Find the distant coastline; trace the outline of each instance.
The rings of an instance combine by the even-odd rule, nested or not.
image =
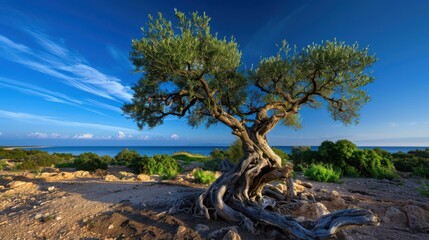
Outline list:
[[[0,146],[0,148],[4,149],[5,150],[21,149],[32,149],[47,148],[51,146]]]
[[[18,148],[23,149],[39,149],[51,153],[69,153],[74,155],[78,155],[85,152],[93,152],[99,155],[108,155],[113,157],[119,153],[122,149],[126,148],[137,151],[139,154],[151,156],[157,154],[168,154],[170,155],[177,152],[189,152],[208,156],[216,148],[223,150],[227,150],[229,146],[225,145],[219,146],[7,146],[6,149],[14,149]],[[417,149],[424,150],[429,147],[411,146],[403,147],[405,146],[358,146],[359,149],[370,149],[379,148],[391,153],[402,152],[406,152]],[[292,150],[293,146],[272,146],[282,150],[290,154]],[[317,150],[319,146],[310,146],[313,151]]]

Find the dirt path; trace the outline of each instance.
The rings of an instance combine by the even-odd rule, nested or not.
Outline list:
[[[120,180],[107,181],[106,173],[97,175],[85,173],[44,173],[40,174],[0,172],[0,239],[204,239],[221,239],[229,231],[235,232],[227,222],[195,218],[189,214],[180,214],[171,216],[166,213],[176,200],[186,195],[201,192],[204,186],[183,182],[185,176],[181,176],[180,182],[161,183],[152,178],[144,182],[137,180],[135,176]],[[429,208],[428,199],[420,195],[416,189],[421,184],[419,179],[406,179],[399,182],[360,178],[346,179],[340,184],[314,182],[305,180],[313,185],[307,192],[326,206],[328,211],[351,207],[361,207],[370,209],[382,218],[382,224],[377,227],[365,227],[342,231],[338,235],[338,239],[429,239]],[[238,231],[242,239],[283,239],[272,232],[254,236],[238,227]],[[291,213],[305,216],[311,220],[310,212],[297,208]],[[117,175],[121,169],[112,168],[109,173]]]

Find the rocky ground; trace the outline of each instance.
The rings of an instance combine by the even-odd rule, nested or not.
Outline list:
[[[286,239],[273,230],[256,235],[252,235],[241,228],[219,220],[207,220],[184,213],[172,215],[168,212],[175,202],[184,196],[201,192],[207,186],[193,183],[190,173],[184,174],[171,181],[161,181],[157,176],[135,175],[122,167],[112,167],[107,170],[91,173],[84,171],[64,171],[60,172],[56,169],[46,169],[41,173],[24,173],[0,171],[0,239],[241,239]],[[302,175],[297,177],[295,189],[298,193],[299,200],[295,202],[295,206],[285,211],[301,220],[314,219],[326,213],[345,208],[358,207],[370,209],[381,218],[381,226],[355,228],[341,231],[337,234],[336,239],[429,239],[429,199],[420,195],[417,189],[422,181],[414,178],[404,178],[399,181],[392,181],[361,178],[345,178],[342,183],[321,183],[306,180]],[[276,183],[272,186],[284,191],[286,187],[280,183]]]

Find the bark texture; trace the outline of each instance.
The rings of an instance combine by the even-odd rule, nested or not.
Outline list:
[[[282,215],[275,211],[280,202],[289,204],[295,193],[289,191],[288,197],[273,188],[265,188],[266,184],[273,181],[281,180],[285,181],[289,190],[294,188],[291,176],[293,170],[291,165],[280,167],[280,159],[270,148],[264,138],[260,139],[256,136],[249,138],[242,138],[243,146],[246,154],[242,161],[229,171],[225,173],[220,177],[197,198],[193,214],[201,215],[208,219],[215,218],[220,218],[232,223],[241,225],[250,232],[257,233],[260,226],[270,226],[292,237],[300,239],[326,239],[333,236],[336,232],[344,228],[363,225],[378,225],[379,221],[378,217],[368,210],[360,209],[345,209],[328,214],[313,222],[301,223],[289,216]]]

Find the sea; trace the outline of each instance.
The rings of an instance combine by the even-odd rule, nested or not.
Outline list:
[[[78,155],[85,152],[93,152],[101,156],[104,155],[108,155],[112,157],[116,156],[120,151],[126,148],[137,151],[141,155],[145,155],[152,156],[156,154],[166,154],[170,155],[177,152],[189,152],[195,154],[199,154],[208,156],[215,148],[226,150],[230,146],[47,146],[45,147],[35,147],[23,148],[26,149],[37,149],[51,153],[70,153],[74,155]],[[360,146],[359,149],[369,149],[378,148],[382,149],[391,153],[402,152],[406,153],[411,150],[417,150],[415,149],[423,150],[429,147],[415,147],[391,146]],[[293,146],[273,146],[290,154],[292,150]],[[311,146],[311,150],[316,150],[319,148],[316,146]]]

